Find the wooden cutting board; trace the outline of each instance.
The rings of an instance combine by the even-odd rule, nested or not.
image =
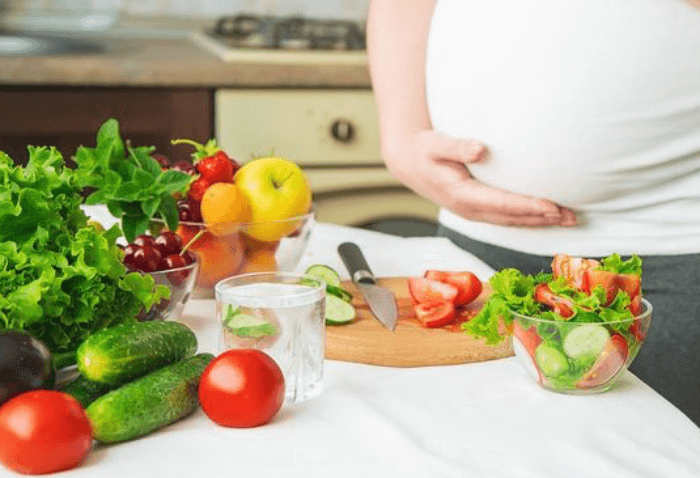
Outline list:
[[[434,329],[422,327],[414,312],[405,277],[377,278],[378,284],[388,288],[395,294],[399,313],[399,319],[393,332],[385,328],[372,314],[368,306],[354,284],[346,280],[342,286],[353,294],[353,304],[356,308],[357,316],[353,322],[345,325],[326,326],[326,358],[336,360],[368,364],[402,367],[472,363],[512,356],[511,340],[506,340],[497,346],[485,345],[482,341],[465,334],[460,328],[460,324],[477,313],[482,306],[489,292],[485,289],[475,301],[467,306],[467,311],[453,323],[443,327]]]

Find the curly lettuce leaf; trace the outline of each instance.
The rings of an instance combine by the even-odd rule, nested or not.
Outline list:
[[[156,285],[150,276],[127,274],[122,261],[123,253],[115,242],[121,235],[120,227],[115,226],[106,231],[99,231],[87,224],[87,217],[81,209],[81,188],[74,171],[66,167],[60,153],[53,148],[28,147],[29,159],[26,167],[17,166],[6,154],[0,154],[0,271],[0,329],[24,330],[43,341],[53,353],[72,351],[89,335],[100,328],[135,319],[142,308],[151,306],[169,295],[167,287]],[[117,142],[111,146],[111,151],[120,151]]]

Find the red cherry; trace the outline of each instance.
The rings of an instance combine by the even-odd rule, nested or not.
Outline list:
[[[162,231],[154,240],[154,247],[161,253],[162,258],[173,254],[179,254],[183,246],[181,237],[177,233],[170,231]]]
[[[163,170],[171,168],[170,167],[170,161],[168,157],[163,154],[159,153],[152,154],[152,158],[156,160],[159,164]]]
[[[171,254],[164,258],[161,264],[161,269],[167,270],[179,268],[187,266],[186,260],[179,254]]]
[[[150,245],[144,245],[134,253],[133,258],[134,267],[139,270],[145,272],[153,272],[159,270],[161,256],[159,251]]]
[[[136,264],[135,266],[134,256],[137,251],[141,249],[141,247],[137,245],[133,244],[128,244],[124,249],[125,255],[123,260],[124,264],[133,269],[137,269]]]
[[[200,203],[203,196],[207,188],[211,185],[210,181],[203,177],[200,177],[193,182],[190,186],[188,194],[188,198],[198,203]]]
[[[179,217],[180,221],[189,222],[202,222],[200,207],[199,203],[195,201],[189,200],[182,200],[178,202],[178,207]]]
[[[183,258],[185,261],[188,266],[196,261],[196,256],[191,251],[187,250],[180,254]]]
[[[136,237],[132,243],[134,245],[142,247],[147,245],[153,247],[154,245],[154,240],[153,236],[148,235],[144,234],[145,235],[140,235]]]
[[[176,170],[178,170],[188,174],[193,175],[196,173],[195,168],[190,162],[184,160],[180,160],[175,163],[171,168],[171,169]]]

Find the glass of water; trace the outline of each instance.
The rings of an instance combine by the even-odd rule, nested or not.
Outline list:
[[[326,283],[312,276],[292,273],[273,272],[245,274],[222,280],[215,287],[217,317],[221,324],[220,351],[236,348],[255,348],[263,351],[272,357],[280,367],[285,379],[286,394],[285,401],[292,403],[302,401],[318,395],[322,389],[325,336],[325,299]]]

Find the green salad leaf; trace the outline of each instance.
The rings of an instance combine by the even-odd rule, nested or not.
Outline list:
[[[194,177],[177,170],[163,171],[157,161],[151,157],[155,147],[132,147],[124,142],[120,136],[118,122],[114,119],[110,119],[101,126],[97,134],[96,146],[91,148],[82,146],[76,152],[75,160],[77,167],[75,172],[77,185],[81,188],[90,188],[94,190],[86,200],[86,204],[105,204],[113,216],[120,218],[124,235],[128,242],[132,242],[135,237],[146,232],[153,217],[157,215],[163,218],[170,230],[177,230],[178,223],[177,207],[172,195],[185,194]]]
[[[641,276],[642,272],[642,259],[636,254],[632,255],[630,259],[624,261],[619,254],[616,253],[602,259],[600,269],[610,271],[621,274],[632,274]]]
[[[155,284],[152,277],[135,272],[127,273],[122,261],[123,253],[115,241],[122,235],[118,225],[101,232],[88,224],[88,218],[80,207],[83,202],[81,193],[87,172],[84,168],[80,174],[66,167],[62,155],[54,148],[29,146],[29,160],[25,167],[17,166],[4,152],[0,154],[0,329],[25,330],[41,340],[55,353],[73,351],[88,335],[101,328],[134,319],[142,307],[149,307],[169,296],[169,288]],[[109,127],[101,131],[100,150],[95,156],[118,156],[123,149],[122,142],[112,135]]]

